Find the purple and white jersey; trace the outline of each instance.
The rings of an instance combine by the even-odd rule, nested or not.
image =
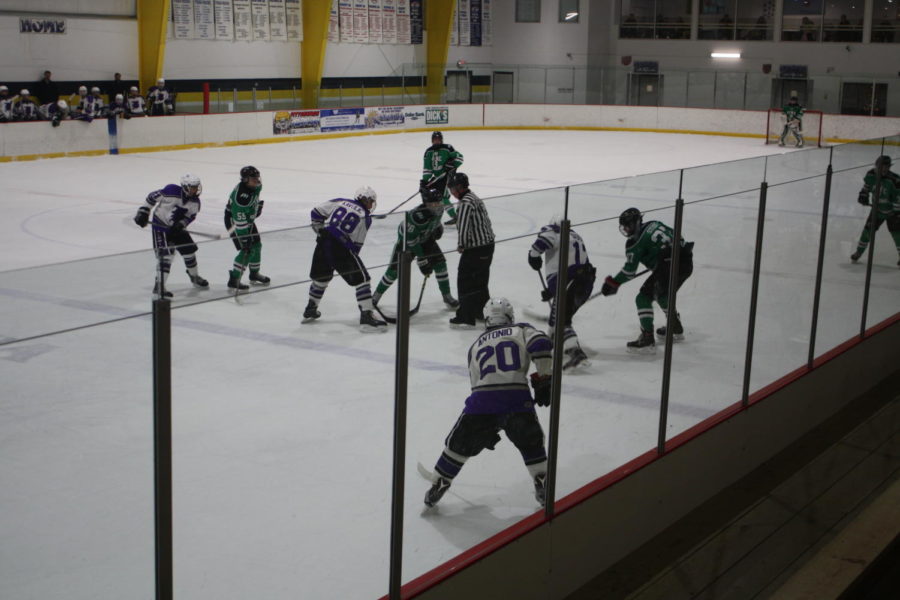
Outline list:
[[[311,212],[312,227],[317,233],[324,228],[354,254],[358,254],[364,244],[368,229],[371,225],[372,219],[368,210],[365,206],[356,200],[338,198],[322,204],[314,208]]]
[[[164,106],[171,107],[172,101],[170,92],[164,87],[152,86],[148,93],[148,102],[152,105],[158,107]]]
[[[153,214],[152,225],[154,230],[161,231],[166,231],[176,223],[183,223],[185,227],[193,222],[199,212],[201,204],[198,196],[186,197],[180,185],[176,184],[170,184],[161,189],[151,192],[145,200],[145,205],[156,209]]]
[[[13,106],[13,116],[14,120],[25,121],[39,120],[38,107],[30,97],[22,98]]]
[[[108,105],[108,116],[113,117],[124,114],[126,110],[126,106],[124,102],[118,102],[114,100]]]
[[[78,106],[78,111],[83,119],[88,120],[99,117],[103,104],[102,99],[96,96],[91,95],[83,96]]]
[[[126,112],[131,115],[136,116],[145,116],[145,101],[143,97],[139,95],[129,96],[126,100]]]
[[[542,227],[529,252],[530,256],[536,257],[545,254],[544,261],[544,271],[549,289],[554,290],[559,259],[560,230],[558,225],[552,224]],[[569,278],[573,277],[576,267],[589,263],[589,259],[585,244],[578,233],[570,229],[569,236],[568,267]]]
[[[464,412],[468,414],[492,414],[532,410],[534,406],[527,377],[531,361],[535,362],[540,374],[549,374],[551,369],[552,342],[546,334],[527,323],[519,323],[489,328],[481,334],[468,351],[469,370],[472,393],[466,400]]]
[[[0,97],[0,119],[7,121],[11,121],[13,117],[13,101],[11,97],[8,96],[4,97]]]

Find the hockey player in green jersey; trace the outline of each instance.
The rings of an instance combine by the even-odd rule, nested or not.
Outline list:
[[[442,202],[447,208],[447,212],[450,218],[445,224],[450,225],[456,225],[456,212],[451,203],[448,184],[451,173],[461,166],[463,162],[463,155],[454,149],[452,145],[444,144],[442,131],[434,131],[431,138],[432,144],[424,153],[424,164],[420,187],[423,190],[434,188],[440,189],[442,196]]]
[[[260,198],[262,187],[259,169],[247,165],[240,170],[241,181],[233,190],[227,203],[224,217],[225,225],[238,252],[234,259],[233,266],[229,273],[228,288],[239,290],[248,290],[249,286],[240,282],[243,273],[248,264],[250,271],[249,278],[251,282],[263,285],[270,284],[270,278],[260,273],[261,251],[262,243],[255,221],[262,213],[263,202]]]
[[[900,255],[900,177],[891,171],[891,158],[885,154],[876,160],[874,168],[869,170],[864,177],[864,185],[859,194],[858,199],[859,203],[866,206],[870,206],[870,196],[874,196],[876,188],[880,182],[879,194],[878,198],[873,198],[874,203],[858,242],[856,251],[851,255],[851,262],[857,262],[868,246],[871,232],[878,229],[883,222],[887,221],[889,232]],[[874,228],[872,222],[874,218]]]
[[[654,310],[652,304],[654,299],[665,312],[668,308],[669,294],[669,272],[673,247],[674,230],[658,221],[642,222],[642,215],[637,208],[628,208],[619,217],[619,230],[626,239],[626,263],[616,276],[607,276],[600,292],[605,296],[615,295],[620,285],[636,277],[638,267],[642,264],[651,271],[635,299],[641,331],[637,340],[627,343],[628,353],[655,354],[655,341],[653,335]],[[690,276],[693,269],[692,251],[694,243],[681,239],[677,281],[675,287],[676,292]],[[677,313],[671,325],[674,340],[683,341],[683,328]],[[660,327],[656,332],[661,338],[666,336],[666,327]]]
[[[797,95],[792,95],[789,100],[788,104],[783,106],[783,115],[785,122],[779,141],[779,146],[784,146],[786,137],[789,132],[793,135],[796,140],[796,147],[801,148],[804,144],[804,139],[802,133],[802,119],[804,112],[804,108],[800,105]]]
[[[400,254],[403,248],[404,238],[410,251],[416,256],[418,266],[425,277],[435,273],[443,300],[448,307],[455,309],[460,303],[451,294],[446,260],[437,242],[443,234],[443,227],[441,221],[443,210],[441,203],[442,193],[441,188],[433,187],[422,190],[424,203],[406,213],[404,222],[398,227],[398,239],[392,251],[389,267],[379,282],[373,295],[373,303],[377,304],[381,297],[396,280]]]

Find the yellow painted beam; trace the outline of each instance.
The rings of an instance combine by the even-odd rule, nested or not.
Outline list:
[[[306,108],[316,108],[318,103],[318,94],[321,84],[323,73],[331,6],[331,1],[321,0],[307,0],[302,2],[303,40],[300,45],[301,58],[302,106]]]
[[[170,0],[137,0],[138,45],[139,57],[139,78],[141,85],[141,92],[146,93],[150,86],[154,85],[157,79],[162,77],[165,54],[166,35],[170,4]]]
[[[444,79],[450,41],[453,12],[456,4],[456,0],[428,0],[426,10],[425,26],[426,34],[426,79],[425,94],[427,103],[440,103],[445,87]]]

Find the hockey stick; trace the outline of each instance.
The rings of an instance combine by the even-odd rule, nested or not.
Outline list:
[[[430,181],[423,186],[416,192],[408,198],[396,206],[386,213],[377,215],[372,215],[372,219],[383,219],[390,215],[396,211],[408,202],[421,193],[423,187],[427,188],[429,186],[443,178],[447,175],[446,171],[436,178]]]
[[[436,474],[428,470],[421,462],[417,462],[417,470],[420,476],[431,483],[432,483],[436,480],[437,476]]]
[[[410,309],[409,315],[410,317],[414,315],[419,311],[423,297],[425,288],[430,274],[423,279],[423,281],[417,303],[414,308]],[[373,304],[374,307],[377,311],[387,323],[396,324],[397,321],[396,317],[389,317],[384,314],[378,306]]]
[[[634,279],[643,275],[649,272],[652,269],[645,269],[641,271],[637,273],[636,273],[632,279]],[[601,295],[602,295],[602,290],[601,292],[597,292],[591,295],[586,302],[588,302],[592,300]]]

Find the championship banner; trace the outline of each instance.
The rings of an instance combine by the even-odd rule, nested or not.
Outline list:
[[[234,37],[235,41],[252,41],[252,12],[250,0],[233,0],[234,30]]]
[[[470,30],[470,46],[482,46],[482,0],[470,0],[470,15],[469,13],[471,27]]]
[[[339,0],[339,24],[340,42],[345,43],[352,43],[354,40],[353,17],[353,0]]]
[[[368,0],[369,39],[369,43],[379,44],[383,43],[383,21],[382,0]]]
[[[254,41],[270,41],[269,17],[268,6],[268,0],[252,0],[251,4],[252,8],[252,29]]]
[[[215,39],[220,40],[229,41],[234,39],[234,17],[231,0],[214,0]]]
[[[269,19],[270,37],[272,41],[287,41],[288,38],[286,26],[286,21],[285,0],[268,0]]]
[[[457,0],[456,5],[458,20],[459,44],[461,46],[470,46],[470,27],[469,10],[470,0]]]
[[[176,39],[192,39],[194,29],[192,0],[172,0],[173,36]]]
[[[366,128],[385,128],[398,127],[404,124],[405,120],[404,115],[404,107],[400,106],[393,106],[389,107],[378,107],[367,109],[365,124]]]
[[[363,108],[342,108],[338,109],[322,109],[319,111],[320,127],[321,132],[356,130],[365,128],[365,121],[363,117]]]
[[[212,0],[194,0],[193,4],[194,16],[194,29],[195,39],[206,40],[210,40],[215,39],[215,35],[213,9]]]
[[[481,18],[482,22],[481,37],[483,46],[492,46],[492,4],[493,0],[481,0]]]
[[[410,28],[410,9],[409,0],[396,0],[397,44],[410,44],[411,37]]]
[[[320,127],[320,119],[318,110],[294,110],[290,111],[279,111],[273,114],[273,135],[285,135],[311,133],[319,131]]]
[[[357,43],[368,43],[368,0],[353,0],[353,18],[354,36],[353,41]]]
[[[302,9],[301,0],[285,0],[285,8],[287,37],[288,41],[295,42],[303,41],[303,32]]]
[[[330,9],[329,25],[327,37],[327,42],[336,43],[340,41],[340,36],[339,11],[338,0],[332,0],[331,11]]]
[[[453,3],[451,22],[450,38],[449,45],[452,46],[459,46],[459,21],[458,0]]]
[[[397,23],[396,0],[382,0],[382,35],[383,43],[388,44],[397,44]]]
[[[423,44],[424,38],[424,23],[423,0],[410,0],[409,4],[410,26],[410,43],[417,45]]]

